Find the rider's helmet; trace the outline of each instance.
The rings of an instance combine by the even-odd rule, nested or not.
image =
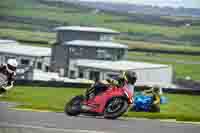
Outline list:
[[[6,66],[8,72],[11,73],[15,72],[18,65],[18,61],[17,63],[16,59],[8,59]]]
[[[123,73],[123,76],[126,81],[131,84],[135,84],[136,80],[137,80],[137,76],[135,72],[131,71],[127,71]]]

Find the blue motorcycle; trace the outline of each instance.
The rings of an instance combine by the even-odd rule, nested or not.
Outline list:
[[[140,96],[135,96],[133,110],[137,112],[143,111],[146,112],[150,112],[152,103],[153,101],[152,97],[150,96],[138,95]]]
[[[143,95],[136,95],[134,99],[134,104],[132,110],[138,112],[142,112],[140,111],[145,112],[160,112],[160,106],[156,105],[153,104],[154,100],[155,99],[151,96]],[[167,103],[167,99],[163,96],[161,96],[160,100],[160,104],[164,104]]]

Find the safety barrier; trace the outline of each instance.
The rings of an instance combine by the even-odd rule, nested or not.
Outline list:
[[[16,80],[15,85],[24,86],[32,86],[49,87],[64,88],[68,89],[66,88],[81,88],[85,89],[91,86],[91,83],[86,83],[70,82],[53,81],[39,81],[33,80],[35,81],[31,80]],[[199,95],[200,95],[200,89],[188,89],[181,87],[177,88],[162,88],[162,91],[165,93],[169,93],[182,94]],[[135,91],[140,91],[145,90],[150,88],[146,86],[136,86],[135,89]]]
[[[173,54],[188,55],[199,56],[200,54],[200,52],[191,51],[193,52],[187,51],[179,51],[165,50],[154,49],[150,49],[136,48],[132,48],[128,50],[130,51],[128,52],[143,52],[158,53]]]
[[[88,83],[84,83],[70,82],[54,81],[48,81],[32,80],[16,80],[15,84],[17,85],[24,86],[33,86],[48,87],[63,87],[61,88],[65,87],[68,88],[66,87],[70,88],[68,87],[75,88],[86,88],[91,86],[92,85]]]

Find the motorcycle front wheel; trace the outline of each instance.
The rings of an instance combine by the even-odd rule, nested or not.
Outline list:
[[[113,98],[109,100],[107,105],[106,106],[105,110],[104,111],[104,118],[111,119],[115,119],[123,115],[127,110],[129,106],[127,100],[121,97],[113,97]]]

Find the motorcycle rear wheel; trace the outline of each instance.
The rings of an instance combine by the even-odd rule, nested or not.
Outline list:
[[[66,103],[64,110],[65,114],[69,115],[70,116],[76,116],[80,114],[81,112],[81,104],[84,99],[83,96],[75,96],[75,97],[71,99],[68,103]]]

